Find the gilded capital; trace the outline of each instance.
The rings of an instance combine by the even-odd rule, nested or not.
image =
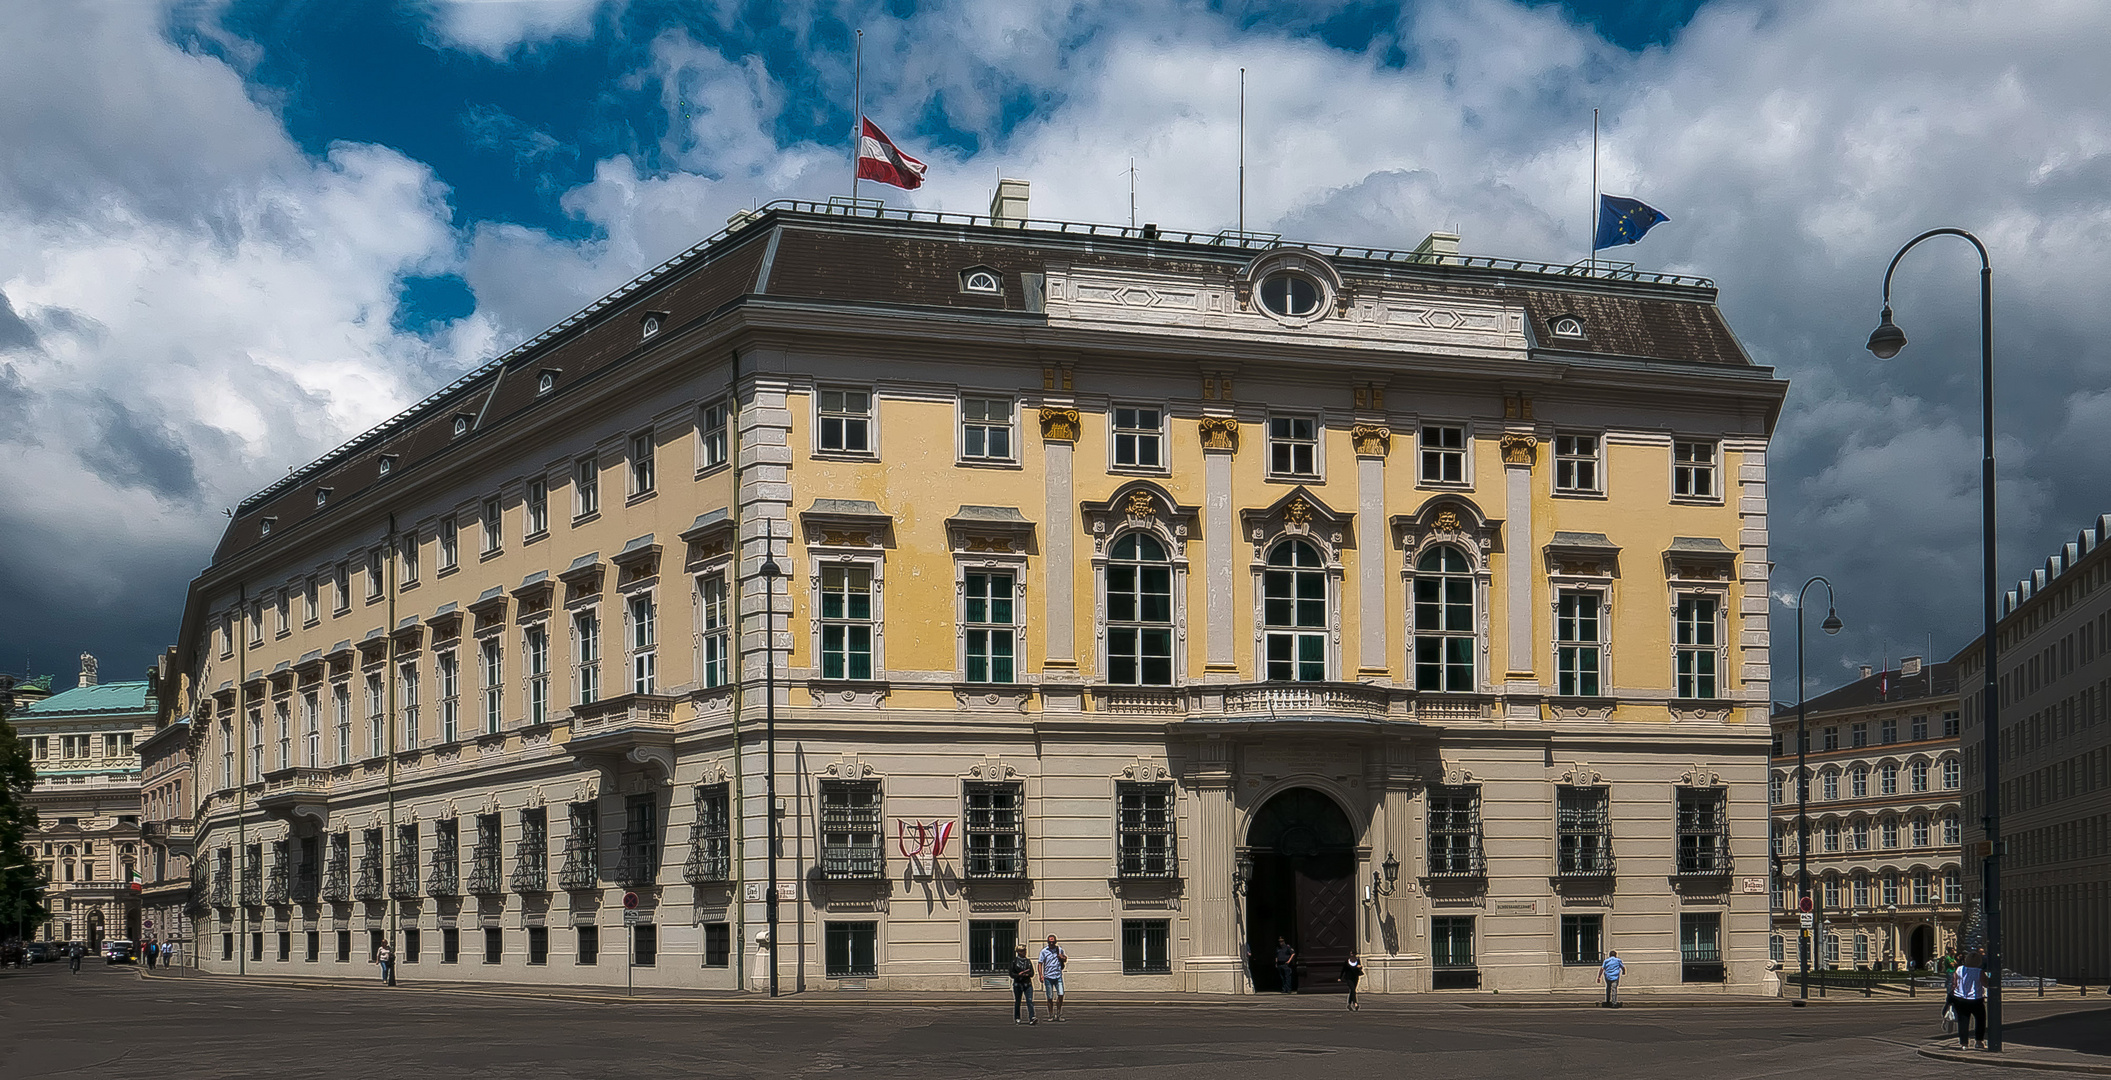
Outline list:
[[[1230,417],[1204,417],[1197,422],[1202,448],[1206,451],[1224,451],[1236,453],[1238,438],[1238,422]]]
[[[1504,464],[1530,467],[1535,464],[1537,440],[1534,435],[1515,433],[1504,433],[1498,441]]]
[[[1060,408],[1042,407],[1039,417],[1044,441],[1075,442],[1081,429],[1080,412],[1074,408]]]
[[[1389,451],[1392,433],[1387,426],[1360,423],[1352,426],[1350,433],[1355,452],[1359,456],[1385,457]]]

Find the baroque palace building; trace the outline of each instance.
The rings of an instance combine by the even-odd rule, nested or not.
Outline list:
[[[1999,760],[2001,967],[2010,973],[2084,984],[2111,982],[2111,515],[2102,515],[2006,595],[1999,621]],[[1955,657],[1964,686],[1964,869],[1972,896],[1983,895],[1984,863],[1989,854],[1982,815],[1985,804],[1985,725],[1980,722],[1985,666],[1982,635]]]
[[[1806,702],[1810,882],[1818,944],[1812,967],[1870,970],[1922,969],[1956,944],[1964,915],[1964,888],[1960,876],[1960,708],[1955,667],[1908,656],[1898,668],[1879,672],[1865,665],[1858,680]],[[1775,854],[1773,956],[1791,970],[1799,966],[1799,869],[1799,808],[1796,788],[1798,711],[1788,706],[1774,713],[1774,756],[1769,784]]]
[[[1016,942],[1060,935],[1074,980],[1102,989],[1273,990],[1276,938],[1299,948],[1305,989],[1326,989],[1350,949],[1371,958],[1370,990],[1590,988],[1603,950],[1619,949],[1634,985],[1757,988],[1767,959],[1767,443],[1787,386],[1742,352],[1704,280],[1468,258],[1442,233],[1408,253],[1025,221],[1025,184],[1004,180],[988,218],[794,203],[765,208],[243,503],[188,600],[177,660],[194,691],[201,960],[208,970],[340,975],[393,935],[406,977],[656,984],[761,988],[773,959],[786,988],[974,988],[1000,973]]]

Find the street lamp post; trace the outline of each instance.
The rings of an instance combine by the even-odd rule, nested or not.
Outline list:
[[[1996,475],[1994,450],[1993,339],[1991,312],[1991,266],[1986,247],[1970,232],[1953,228],[1938,228],[1922,233],[1903,246],[1892,259],[1883,281],[1883,306],[1879,324],[1866,346],[1879,360],[1893,357],[1906,346],[1906,334],[1893,322],[1890,301],[1891,279],[1900,261],[1910,249],[1935,236],[1955,235],[1971,243],[1981,257],[1980,294],[1982,361],[1982,560],[1984,617],[1981,710],[1984,838],[1982,907],[1985,942],[1983,966],[1988,1048],[1998,1053],[2002,1048],[2000,937],[1999,718],[1997,625],[1998,621]]]
[[[1828,596],[1828,614],[1820,628],[1828,635],[1837,635],[1844,625],[1837,616],[1833,588],[1828,580],[1821,575],[1808,579],[1798,594],[1797,617],[1797,674],[1798,726],[1796,788],[1798,808],[1799,925],[1805,913],[1801,902],[1808,902],[1814,910],[1808,862],[1810,835],[1807,810],[1808,792],[1806,700],[1804,665],[1804,599],[1812,584],[1824,583]],[[1799,926],[1800,1001],[1809,998],[1809,979],[1813,956],[1818,946],[1818,936]],[[1813,910],[1812,920],[1815,926],[1816,918]]]
[[[765,537],[765,557],[760,569],[765,588],[765,630],[766,658],[765,681],[766,779],[766,842],[768,869],[768,890],[765,900],[766,923],[769,940],[769,993],[772,998],[779,996],[779,951],[778,820],[777,816],[775,707],[774,594],[776,580],[784,573],[774,558],[774,530]]]

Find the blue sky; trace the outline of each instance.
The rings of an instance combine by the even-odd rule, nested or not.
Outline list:
[[[0,312],[0,583],[0,670],[68,671],[85,648],[111,673],[137,672],[174,636],[187,581],[208,558],[226,506],[718,228],[739,207],[844,193],[855,30],[865,30],[865,109],[933,172],[901,205],[979,211],[998,172],[1032,179],[1037,217],[1124,221],[1133,156],[1143,218],[1202,231],[1233,224],[1238,68],[1248,77],[1248,225],[1298,238],[1399,247],[1448,228],[1474,253],[1566,262],[1581,255],[1589,222],[1589,113],[1603,109],[1605,189],[1645,198],[1672,217],[1623,258],[1720,282],[1725,310],[1757,359],[1796,381],[1772,454],[1773,552],[1782,593],[1821,571],[1837,581],[1850,630],[1812,655],[1816,681],[1933,646],[1942,657],[1972,637],[1977,590],[1977,396],[1972,265],[1964,251],[1922,250],[1900,272],[1897,305],[1915,348],[1887,365],[1862,352],[1884,263],[1900,242],[1933,224],[1972,227],[1994,248],[2003,364],[2004,574],[2016,578],[2111,504],[2111,457],[2096,449],[2111,413],[2111,354],[2101,293],[2111,221],[2111,138],[2101,121],[2111,17],[2097,3],[1886,0],[1170,2],[463,0],[100,3],[0,5]]]

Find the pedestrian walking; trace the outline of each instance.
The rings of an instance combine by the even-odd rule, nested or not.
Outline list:
[[[380,965],[382,982],[386,986],[395,986],[395,955],[393,950],[387,943],[383,943],[378,950],[376,955]]]
[[[1064,998],[1064,970],[1067,963],[1067,955],[1059,945],[1056,935],[1051,934],[1047,937],[1045,946],[1038,957],[1047,1002],[1052,1022],[1063,1021],[1062,1009]]]
[[[1624,964],[1618,957],[1616,951],[1609,951],[1607,957],[1601,964],[1600,979],[1605,985],[1605,994],[1602,1007],[1618,1008],[1622,1005],[1619,1000],[1618,985],[1624,974]]]
[[[79,972],[85,947],[78,943],[71,943],[67,951],[69,959],[70,973],[75,975]]]
[[[1279,936],[1278,943],[1275,953],[1275,964],[1279,981],[1279,993],[1294,993],[1296,950],[1288,943],[1286,938]]]
[[[142,949],[143,957],[146,968],[151,972],[154,967],[156,955],[156,948],[153,942],[147,942]]]
[[[1013,982],[1015,1023],[1037,1024],[1033,981],[1036,973],[1036,964],[1027,956],[1027,944],[1021,943],[1015,947],[1015,956],[1011,959],[1009,971]],[[1020,1005],[1023,1000],[1025,1010],[1024,1020],[1020,1015]]]
[[[1958,965],[1956,959],[1950,950],[1946,950],[1943,956],[1939,958],[1936,964],[1936,973],[1946,978],[1955,970]]]
[[[1358,993],[1358,985],[1365,971],[1359,957],[1352,952],[1341,967],[1340,978],[1348,986],[1348,997],[1347,1008],[1352,1011],[1359,1010]]]
[[[1983,961],[1981,954],[1975,951],[1967,954],[1962,964],[1951,973],[1948,996],[1948,1008],[1955,1014],[1960,1048],[1985,1049],[1986,1018]]]

